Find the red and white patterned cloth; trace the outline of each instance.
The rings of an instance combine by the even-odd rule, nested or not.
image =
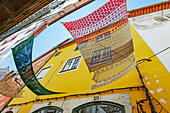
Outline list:
[[[104,27],[108,25],[119,21],[119,20],[127,18],[127,13],[126,0],[111,0],[105,4],[101,7],[92,13],[78,20],[73,21],[69,22],[62,22],[62,23],[71,34],[72,35],[74,39],[76,39],[95,31]]]
[[[13,47],[24,40],[28,38],[33,34],[35,34],[36,37],[38,34],[39,33],[46,27],[46,23],[42,22],[37,22],[32,24],[28,27],[24,28],[21,30],[13,34],[2,41],[0,43],[0,63],[4,61],[7,58],[12,55],[12,53],[11,48]]]

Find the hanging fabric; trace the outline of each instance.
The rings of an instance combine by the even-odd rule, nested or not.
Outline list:
[[[39,34],[41,32],[46,28],[47,24],[43,22],[37,22],[32,24],[28,27],[24,28],[21,30],[13,34],[2,41],[0,43],[0,63],[4,61],[11,56],[12,56],[12,53],[11,48],[15,46],[19,43],[28,38],[29,38],[34,32],[35,36]]]
[[[15,71],[12,71],[10,72],[4,76],[3,77],[2,79],[1,77],[0,84],[0,94],[1,94],[8,97],[21,98],[22,97],[22,93],[25,91],[21,91],[22,86],[20,86],[20,85],[16,83],[14,79],[16,78],[16,73],[13,72]]]
[[[62,23],[74,38],[83,57],[88,67],[90,72],[94,72],[93,81],[96,83],[92,85],[92,89],[94,89],[102,86],[117,80],[122,77],[132,69],[135,65],[135,58],[133,54],[132,54],[134,50],[133,47],[133,43],[132,41],[130,29],[128,21],[127,11],[126,0],[111,0],[105,4],[101,7],[92,13],[78,20],[73,21],[69,22],[62,22]]]
[[[28,88],[37,95],[44,95],[57,94],[61,94],[61,92],[54,92],[47,89],[42,86],[38,81],[35,76],[32,65],[32,51],[33,45],[34,35],[20,43],[13,48],[12,47],[12,51],[14,59],[18,72],[20,75],[23,81]]]

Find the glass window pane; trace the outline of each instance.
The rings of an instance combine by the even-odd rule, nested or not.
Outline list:
[[[48,113],[54,113],[55,111],[55,109],[53,108],[49,108],[47,112]]]
[[[58,52],[53,56],[58,56],[61,52],[62,51]]]
[[[67,71],[72,70],[77,68],[79,63],[80,63],[81,56],[80,56],[73,58],[66,61],[66,64],[65,62],[63,69],[58,73],[61,73]]]
[[[78,110],[77,109],[76,113],[85,113],[85,109],[83,108]]]
[[[124,113],[124,109],[122,105],[121,107],[121,105],[109,102],[101,102],[103,101],[100,102],[88,103],[79,107],[75,108],[75,110],[73,110],[73,113]],[[83,108],[85,107],[85,112]]]
[[[62,111],[61,110],[57,110],[53,113],[62,113]]]
[[[74,51],[80,50],[78,48],[78,46],[77,46]]]
[[[40,113],[46,113],[48,111],[45,109],[43,110],[41,110]]]
[[[96,105],[94,105],[86,107],[86,113],[96,113]]]
[[[109,113],[122,113],[122,110],[118,107],[109,105]]]
[[[64,71],[70,69],[70,65],[71,66],[73,60],[68,60],[63,70]]]
[[[38,74],[37,79],[41,79],[44,78],[44,77],[51,68],[51,66],[43,69],[42,69],[40,73]]]
[[[78,63],[80,59],[80,57],[79,57],[75,59],[73,64],[71,68],[72,69],[78,68],[77,67]]]
[[[4,112],[7,113],[13,113],[13,111],[6,111],[8,112]]]
[[[62,113],[62,111],[58,110],[57,109],[55,113]]]
[[[109,113],[107,112],[108,110],[108,105],[97,105],[97,113]]]
[[[32,112],[35,113],[62,113],[62,110],[54,106],[55,107],[48,106],[50,107],[45,107],[41,108],[36,111]]]

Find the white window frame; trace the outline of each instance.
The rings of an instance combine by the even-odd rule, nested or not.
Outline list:
[[[52,67],[54,65],[49,65],[51,66],[47,66],[43,68],[37,73],[36,77],[38,80],[42,80]],[[50,68],[47,73],[43,76],[41,77],[43,78],[38,78],[40,73],[45,69],[47,68]]]
[[[109,48],[105,48],[94,52],[92,58],[92,64],[96,64],[104,61],[112,59],[111,58],[111,47],[107,47]],[[106,52],[109,54],[105,56],[104,57],[103,53]],[[100,57],[98,58],[95,58],[95,56],[97,56],[98,57],[99,54]],[[96,55],[96,54],[97,54],[97,55]]]
[[[42,63],[46,58],[44,58],[38,62],[34,67],[35,68],[41,65]]]
[[[73,71],[78,70],[82,57],[83,56],[78,56],[71,58],[67,59],[60,70],[57,75],[69,72]],[[65,66],[69,60],[73,59],[74,60],[69,67],[73,67],[72,66],[76,58],[77,58],[80,57],[80,58],[77,65],[75,69],[62,70],[66,67]]]

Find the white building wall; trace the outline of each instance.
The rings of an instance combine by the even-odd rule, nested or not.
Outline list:
[[[163,64],[168,71],[170,72],[170,18],[169,18],[165,16],[170,16],[170,9],[163,11],[163,15],[162,16],[162,11],[157,12],[140,16],[132,18],[129,18],[129,20],[131,24],[139,34],[152,50],[155,54],[156,54],[161,51],[167,48],[167,50],[157,55],[157,56]],[[161,22],[156,20],[157,17],[162,17],[167,19],[167,21]]]

